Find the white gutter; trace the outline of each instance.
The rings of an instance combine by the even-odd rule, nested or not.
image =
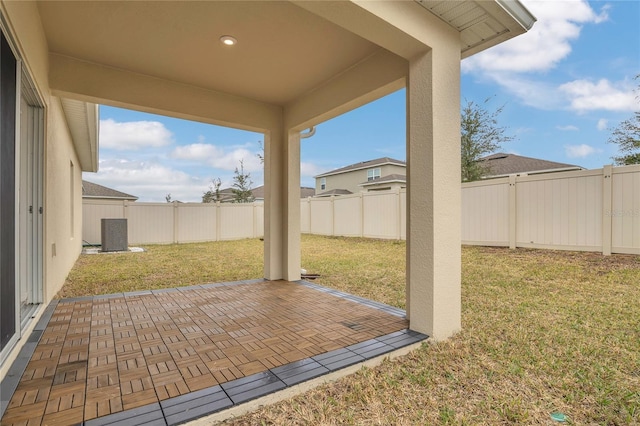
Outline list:
[[[537,19],[535,17],[520,1],[516,0],[495,0],[502,8],[524,28],[528,31],[532,28]]]

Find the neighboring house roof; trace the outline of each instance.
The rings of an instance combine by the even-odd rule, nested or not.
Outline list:
[[[91,198],[112,199],[129,200],[134,201],[138,199],[138,197],[115,190],[107,187],[83,180],[82,183],[82,194],[83,198]]]
[[[584,169],[580,166],[528,157],[513,154],[497,153],[483,157],[479,160],[484,162],[490,169],[490,173],[485,177],[493,177],[506,176],[511,174],[532,173],[545,173],[558,171],[579,170]]]
[[[311,197],[315,196],[315,188],[304,187],[300,187],[300,198],[304,198]],[[264,186],[260,186],[252,190],[252,195],[253,193],[254,198],[262,200],[264,197],[265,191]]]
[[[221,202],[228,202],[233,201],[235,196],[232,188],[226,188],[219,191],[220,192]],[[251,190],[253,196],[255,200],[264,200],[265,190],[264,186],[260,186]],[[301,187],[300,190],[300,197],[303,198],[311,197],[315,195],[315,188]]]
[[[385,183],[406,183],[406,175],[396,174],[390,174],[374,180],[364,182],[358,185],[362,186],[366,186],[377,185]]]
[[[404,161],[398,160],[388,157],[384,157],[376,159],[357,163],[323,173],[316,176],[314,178],[326,177],[326,176],[344,173],[356,170],[367,169],[372,167],[385,165],[388,164],[396,165],[406,167],[406,163]]]
[[[354,194],[350,191],[345,189],[334,189],[315,195],[318,197],[326,197],[334,195],[345,195]]]

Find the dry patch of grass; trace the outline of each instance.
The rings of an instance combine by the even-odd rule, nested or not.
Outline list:
[[[424,345],[405,357],[385,361],[380,367],[363,369],[356,374],[226,423],[234,424],[551,424],[550,412],[563,412],[572,424],[640,425],[640,256],[603,256],[591,253],[463,247],[463,330],[448,341]],[[175,246],[150,246],[146,258],[159,257],[149,266],[129,255],[92,271],[91,261],[100,264],[111,256],[82,256],[62,292],[63,296],[123,291],[260,277],[262,273],[262,244],[256,240]],[[397,306],[404,307],[405,246],[403,242],[303,236],[303,267],[322,276],[317,283]],[[128,282],[129,274],[138,277]]]
[[[185,286],[215,282],[224,282],[263,277],[263,243],[255,238],[235,241],[166,245],[144,245],[145,253],[125,253],[81,255],[68,277],[64,286],[57,296],[63,298]]]

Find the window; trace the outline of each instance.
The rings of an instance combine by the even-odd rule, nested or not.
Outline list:
[[[381,176],[381,168],[373,168],[375,169],[371,169],[367,170],[367,181],[371,181],[377,179],[379,179]]]
[[[326,178],[321,178],[320,183],[320,188],[321,190],[325,190],[326,188]]]

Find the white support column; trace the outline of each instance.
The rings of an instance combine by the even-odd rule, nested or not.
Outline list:
[[[460,175],[460,57],[457,49],[438,49],[419,55],[411,60],[407,88],[407,160],[408,164],[407,207],[407,312],[411,329],[427,334],[437,340],[448,338],[461,329],[461,198]]]
[[[300,141],[299,132],[285,132],[283,128],[275,128],[265,133],[265,191],[264,230],[265,234],[264,251],[264,277],[271,280],[283,279],[292,281],[300,279]]]

